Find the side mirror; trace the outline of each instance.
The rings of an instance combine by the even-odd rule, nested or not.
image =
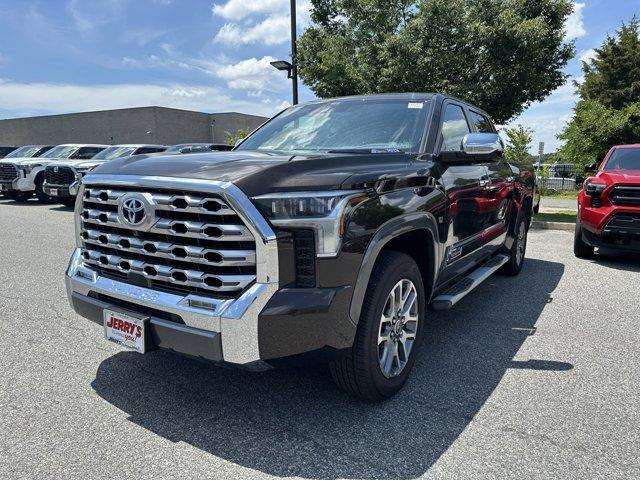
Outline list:
[[[585,173],[593,173],[597,172],[598,168],[598,164],[596,163],[592,163],[594,164],[589,165],[586,167],[585,168]]]
[[[463,164],[493,162],[502,157],[504,152],[504,145],[499,135],[494,133],[470,133],[465,136],[462,141],[462,151],[442,152],[438,155],[438,159],[445,164]]]
[[[473,156],[481,155],[484,156],[501,156],[504,152],[504,145],[500,136],[494,133],[470,133],[465,136],[462,143],[462,147],[465,154]]]

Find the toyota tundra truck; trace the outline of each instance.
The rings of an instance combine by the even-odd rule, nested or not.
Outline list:
[[[106,338],[142,353],[162,349],[248,370],[326,362],[337,384],[351,394],[370,401],[382,401],[397,392],[408,379],[425,332],[430,310],[449,310],[495,272],[516,276],[523,267],[535,187],[534,171],[505,162],[502,143],[488,114],[471,104],[440,94],[390,94],[315,101],[284,110],[240,143],[233,151],[197,154],[182,158],[155,156],[115,160],[96,168],[82,179],[76,210],[77,245],[66,273],[67,294],[76,312],[100,325]]]
[[[17,201],[26,201],[35,194],[39,201],[47,203],[52,201],[52,197],[46,194],[43,188],[46,165],[61,159],[89,159],[106,148],[107,145],[66,144],[57,146],[37,157],[12,158],[0,160],[0,191],[10,198]]]
[[[578,196],[578,215],[576,223],[574,242],[574,254],[580,258],[592,258],[596,249],[616,250],[636,253],[640,252],[640,144],[637,145],[620,145],[612,148],[599,166],[594,165],[590,168],[595,174],[586,179]]]
[[[163,152],[168,148],[162,145],[132,144],[124,144],[107,147],[89,159],[69,159],[50,163],[45,169],[43,192],[66,206],[71,206],[75,204],[78,182],[84,175],[101,164],[117,158],[141,154],[147,154]]]

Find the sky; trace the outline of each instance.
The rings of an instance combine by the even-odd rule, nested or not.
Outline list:
[[[290,103],[291,88],[285,74],[270,67],[270,61],[289,56],[289,0],[0,0],[0,16],[3,27],[0,31],[0,118],[6,118],[154,105],[211,112],[233,111],[268,116],[272,116]],[[560,143],[555,137],[571,117],[576,98],[572,80],[581,81],[581,59],[588,59],[605,38],[640,11],[640,0],[581,0],[575,2],[574,12],[565,28],[567,41],[576,41],[577,56],[565,69],[572,79],[542,102],[533,105],[511,124],[522,124],[534,130],[535,151],[539,141],[545,141],[547,153],[556,150]],[[298,22],[300,33],[309,23],[310,0],[298,0]],[[303,85],[301,89],[301,101],[314,99],[313,93]]]

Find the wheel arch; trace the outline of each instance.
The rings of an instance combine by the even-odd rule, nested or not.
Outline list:
[[[359,321],[363,302],[367,291],[371,275],[376,262],[382,252],[391,250],[407,254],[415,260],[421,271],[425,288],[425,296],[429,302],[439,267],[440,251],[438,237],[437,221],[431,213],[421,212],[392,219],[382,225],[372,237],[364,254],[355,285],[350,307],[350,317],[352,322],[357,325]],[[420,245],[424,245],[426,247],[421,250]]]

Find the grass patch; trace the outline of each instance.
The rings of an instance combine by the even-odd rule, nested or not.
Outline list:
[[[534,216],[534,220],[537,221],[551,222],[570,223],[575,223],[577,216],[577,212],[567,211],[560,211],[562,212],[544,213],[540,213]]]
[[[556,199],[560,199],[573,200],[577,199],[578,191],[565,191],[547,192],[541,193],[542,198]]]

